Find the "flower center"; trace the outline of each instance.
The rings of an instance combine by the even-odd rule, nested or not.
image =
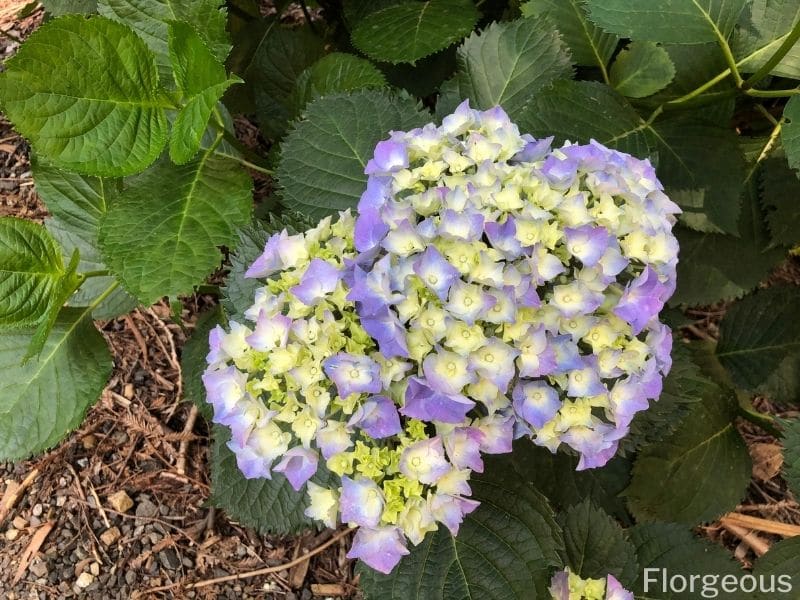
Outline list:
[[[434,275],[429,275],[427,278],[428,283],[432,284],[430,285],[434,285],[438,282],[438,278]]]
[[[412,466],[417,467],[419,467],[421,464],[422,463],[421,458],[417,457],[415,457],[411,459],[411,462]]]
[[[349,376],[353,379],[358,378],[360,374],[358,370],[359,369],[351,369],[349,373]]]

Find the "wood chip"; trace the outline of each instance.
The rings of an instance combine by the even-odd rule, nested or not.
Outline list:
[[[54,521],[48,521],[36,530],[27,547],[20,557],[20,561],[12,582],[15,586],[20,580],[29,566],[32,559],[40,549],[46,538],[52,529],[55,523]]]
[[[753,467],[752,472],[754,477],[761,481],[769,481],[779,474],[783,464],[783,453],[781,448],[778,444],[770,443],[755,443],[750,446],[750,452],[753,462]]]
[[[314,596],[344,596],[346,592],[345,588],[340,584],[333,583],[323,584],[313,583],[311,586],[311,591]]]

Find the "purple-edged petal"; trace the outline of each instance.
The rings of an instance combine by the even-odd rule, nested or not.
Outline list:
[[[541,428],[557,414],[562,404],[557,390],[542,381],[526,381],[522,380],[516,385],[512,393],[514,412],[536,429]]]
[[[604,394],[608,391],[603,384],[597,369],[597,359],[593,356],[582,357],[582,366],[576,369],[570,370],[568,374],[568,382],[567,395],[573,397],[590,397]]]
[[[648,265],[643,272],[627,286],[617,305],[613,310],[614,314],[630,323],[634,335],[638,334],[647,324],[663,308],[666,286],[660,282],[657,273]]]
[[[439,348],[436,353],[429,354],[423,361],[423,371],[429,387],[433,390],[442,394],[453,395],[459,394],[465,386],[476,381],[476,375],[468,366],[468,359],[457,354]]]
[[[202,375],[202,380],[205,386],[207,402],[213,405],[215,419],[224,418],[234,409],[236,405],[246,394],[247,375],[241,372],[234,366],[230,366],[223,369],[211,371],[205,371]]]
[[[406,338],[406,331],[398,318],[390,308],[386,307],[370,316],[364,316],[361,320],[361,325],[368,334],[377,342],[381,354],[386,358],[402,357],[407,358],[409,354]]]
[[[266,352],[278,348],[285,347],[287,342],[290,329],[292,325],[292,320],[287,316],[280,314],[273,316],[269,316],[262,310],[258,317],[253,333],[246,338],[247,343],[253,348],[257,350]]]
[[[603,227],[593,227],[589,225],[585,225],[575,228],[565,228],[564,232],[567,248],[569,252],[578,258],[586,266],[594,266],[604,254],[609,247],[610,239],[608,231]]]
[[[414,271],[427,287],[433,291],[442,301],[446,300],[449,291],[454,282],[459,279],[460,274],[458,270],[448,262],[436,248],[432,245],[427,248],[414,263]]]
[[[366,432],[371,438],[379,439],[398,434],[402,429],[398,412],[394,402],[386,396],[374,396],[368,400],[355,411],[348,423],[349,427],[359,428]]]
[[[327,460],[332,456],[348,449],[353,445],[352,434],[347,425],[342,422],[329,419],[325,427],[318,429],[315,440],[323,456]]]
[[[606,595],[605,600],[634,600],[634,594],[628,590],[624,589],[622,585],[613,575],[609,574],[607,577],[606,588]]]
[[[369,528],[363,527],[359,528],[354,537],[352,546],[347,555],[348,558],[359,558],[369,566],[382,573],[389,574],[405,555],[409,554],[401,531],[398,527],[386,526],[385,527]]]
[[[367,164],[364,171],[366,175],[378,174],[382,175],[392,173],[409,167],[408,149],[406,143],[390,140],[380,141],[376,146],[373,157]]]
[[[490,454],[511,453],[514,436],[514,424],[515,420],[513,414],[504,415],[499,413],[496,413],[483,418],[475,422],[484,435],[482,442],[482,451]]]
[[[445,209],[441,216],[441,221],[438,227],[438,233],[443,237],[457,240],[472,241],[479,239],[483,231],[484,221],[484,216],[480,213],[476,211],[456,211],[449,209]]]
[[[367,357],[340,352],[324,361],[323,368],[328,377],[335,383],[339,396],[344,398],[354,393],[377,393],[381,391],[380,369],[379,364]]]
[[[302,277],[299,284],[291,288],[290,291],[307,306],[313,306],[328,294],[334,291],[338,283],[342,276],[342,272],[337,267],[322,259],[314,258],[310,263]]]
[[[479,473],[483,472],[483,463],[480,452],[485,435],[481,430],[473,427],[456,427],[449,433],[442,436],[447,455],[450,461],[455,467],[460,469],[467,468]]]
[[[452,495],[442,494],[435,494],[430,501],[430,510],[436,520],[442,523],[446,526],[453,536],[457,535],[464,516],[474,511],[480,505],[479,501]]]
[[[475,402],[460,394],[447,394],[435,391],[428,385],[426,381],[417,377],[412,377],[409,381],[405,396],[405,403],[399,412],[405,416],[426,421],[437,421],[447,423],[461,423],[469,411],[475,406]]]
[[[570,600],[569,578],[569,574],[568,570],[563,570],[555,573],[551,581],[551,584],[549,590],[553,600]]]
[[[511,158],[511,162],[535,162],[540,160],[545,157],[550,150],[550,147],[554,138],[553,136],[537,140],[528,134],[524,134],[520,137],[525,141],[525,146],[516,154]]]
[[[374,527],[378,525],[385,503],[383,493],[375,482],[365,477],[360,477],[352,479],[345,475],[342,478],[342,489],[340,499],[341,520],[345,523],[354,523],[363,527]]]
[[[424,484],[435,484],[437,480],[450,471],[452,466],[446,461],[442,440],[438,436],[419,441],[406,447],[401,454],[399,468],[403,475]]]
[[[516,227],[514,218],[509,215],[503,225],[494,221],[489,221],[485,223],[484,230],[493,248],[501,252],[509,258],[513,259],[519,257],[522,253],[522,247],[520,243],[516,238]]]
[[[294,447],[287,451],[283,456],[282,460],[272,470],[283,473],[292,486],[295,491],[299,491],[306,482],[316,473],[318,465],[318,456],[316,451],[300,447]]]
[[[570,187],[576,178],[578,165],[578,161],[574,159],[568,158],[561,159],[551,153],[545,160],[541,167],[540,171],[548,180],[552,186],[563,189]]]

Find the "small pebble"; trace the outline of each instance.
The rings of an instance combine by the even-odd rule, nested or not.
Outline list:
[[[12,541],[16,540],[19,535],[19,530],[11,528],[12,529],[10,529],[6,531],[5,536],[8,541]]]
[[[94,576],[98,576],[100,573],[100,566],[97,562],[93,562],[90,566],[90,571]]]
[[[121,537],[121,533],[118,527],[115,526],[105,531],[100,535],[100,539],[102,543],[106,546],[110,546],[115,542]]]
[[[133,502],[126,492],[124,490],[120,490],[107,498],[108,502],[114,510],[121,513],[125,513],[133,507]]]
[[[77,579],[76,582],[77,587],[82,588],[80,589],[85,589],[91,585],[94,581],[94,576],[89,572],[84,571]]]

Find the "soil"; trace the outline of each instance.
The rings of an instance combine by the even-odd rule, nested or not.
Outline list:
[[[352,562],[345,558],[347,540],[343,537],[299,565],[255,578],[248,575],[254,570],[283,565],[330,540],[334,532],[291,537],[260,536],[230,520],[224,513],[208,506],[208,426],[182,398],[179,359],[182,346],[199,313],[215,301],[209,296],[184,297],[180,324],[172,321],[166,301],[98,325],[112,350],[116,368],[101,398],[89,411],[83,425],[56,448],[42,456],[16,464],[0,462],[0,597],[9,600],[35,598],[263,598],[293,600],[358,597]],[[763,520],[746,529],[727,519],[698,529],[698,533],[728,547],[745,567],[781,537],[763,528],[764,522],[789,528],[789,533],[800,534],[800,508],[780,477],[780,447],[777,441],[749,423],[738,424],[754,457],[754,475],[747,497],[735,513]],[[41,222],[48,214],[36,195],[29,162],[27,144],[0,114],[0,216],[12,215]],[[42,20],[41,8],[22,20],[15,17],[26,1],[0,1],[0,58],[13,55],[19,45],[13,39],[24,39]],[[715,339],[724,304],[687,312],[693,323],[682,330],[688,338]],[[766,283],[780,281],[800,282],[800,267],[794,259],[777,270]],[[264,145],[252,123],[237,121],[237,135],[249,146]],[[796,418],[800,413],[757,398],[754,405],[762,412]],[[256,188],[266,195],[271,182],[258,179]],[[227,577],[234,580],[214,584],[209,580]]]

